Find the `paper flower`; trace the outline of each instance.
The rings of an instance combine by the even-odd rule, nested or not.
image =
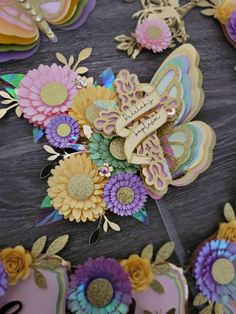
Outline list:
[[[106,182],[106,178],[99,176],[98,169],[94,163],[93,163],[88,155],[84,154],[77,154],[60,161],[59,165],[52,170],[52,177],[49,178],[48,183],[49,187],[48,192],[49,197],[52,199],[52,203],[55,209],[59,210],[59,213],[71,221],[77,220],[77,222],[84,221],[94,221],[104,214],[105,208],[105,204],[102,198],[103,189]]]
[[[77,92],[75,82],[77,75],[77,73],[69,69],[67,66],[63,67],[54,64],[50,66],[40,65],[38,68],[28,72],[24,79],[21,81],[18,93],[19,102],[20,108],[26,119],[35,126],[45,127],[51,118],[66,112],[72,103],[72,101]]]
[[[236,11],[236,3],[232,0],[224,0],[226,1],[221,1],[219,5],[217,5],[216,10],[215,16],[222,24],[226,24],[229,18],[233,12],[235,9]]]
[[[236,275],[235,271],[236,263],[236,244],[225,240],[212,240],[214,241],[207,242],[200,250],[196,258],[194,269],[194,274],[196,279],[196,283],[199,289],[203,295],[207,297],[210,301],[219,303],[223,304],[232,301],[236,301]]]
[[[127,260],[123,260],[121,263],[127,273],[128,273],[130,282],[131,282],[132,289],[136,291],[145,291],[149,286],[154,279],[154,276],[152,272],[152,267],[150,261],[146,259],[142,258],[137,255],[131,255]]]
[[[47,139],[52,146],[59,148],[70,148],[72,144],[74,144],[78,141],[79,137],[79,128],[77,123],[74,119],[69,116],[65,115],[61,115],[55,117],[51,119],[46,128],[46,135]]]
[[[112,170],[113,172],[113,168],[111,165],[110,167],[108,163],[104,163],[100,168],[99,166],[99,175],[101,176],[110,177],[111,175]]]
[[[154,52],[160,52],[168,48],[170,44],[172,37],[169,27],[165,21],[159,19],[153,18],[149,18],[139,22],[138,22],[135,33],[136,39],[139,44],[143,47],[147,49],[151,49]]]
[[[236,11],[234,11],[229,18],[226,24],[226,30],[228,35],[233,42],[236,43]]]
[[[101,134],[93,133],[89,140],[89,150],[92,158],[96,165],[100,167],[105,163],[109,163],[109,165],[113,167],[113,174],[120,172],[127,172],[136,173],[140,168],[136,165],[128,163],[124,150],[124,145],[125,139],[118,137],[108,138],[104,138]]]
[[[104,189],[104,199],[108,209],[112,212],[118,215],[123,216],[128,216],[132,215],[142,209],[146,201],[147,197],[147,193],[144,184],[139,176],[133,174],[127,173],[121,173],[114,176],[109,180]]]
[[[97,313],[104,314],[110,314],[114,313],[119,314],[126,314],[132,301],[131,292],[131,286],[127,274],[119,263],[118,263],[113,259],[100,257],[95,259],[89,258],[87,262],[83,265],[78,266],[74,274],[70,276],[70,280],[68,296],[68,307],[72,313],[97,314]]]
[[[4,296],[7,290],[8,286],[8,276],[4,269],[4,267],[2,263],[0,263],[0,298]]]
[[[77,94],[69,111],[69,115],[77,121],[80,126],[87,125],[94,129],[94,122],[97,117],[98,119],[98,114],[100,110],[105,109],[96,105],[96,101],[116,101],[116,95],[108,89],[104,87],[98,86],[93,86],[91,87],[87,87],[79,90]]]
[[[17,246],[14,248],[9,248],[3,249],[0,253],[0,260],[2,263],[6,272],[8,275],[8,283],[11,287],[12,286],[16,285],[20,280],[24,280],[28,278],[30,271],[30,267],[32,263],[32,258],[29,252],[26,251],[23,246]]]
[[[217,236],[218,239],[224,239],[232,242],[236,242],[236,220],[234,220],[227,223],[222,223],[219,227],[219,228]]]

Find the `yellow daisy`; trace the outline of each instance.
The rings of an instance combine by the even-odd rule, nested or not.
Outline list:
[[[116,94],[108,89],[104,87],[98,86],[93,86],[91,87],[84,88],[79,91],[75,97],[72,105],[69,111],[69,115],[77,121],[80,126],[89,125],[93,129],[95,119],[99,118],[98,117],[99,111],[104,109],[96,106],[96,101],[116,101]]]
[[[60,161],[59,165],[52,170],[52,177],[49,178],[48,183],[48,194],[52,201],[53,206],[67,219],[71,221],[77,220],[77,222],[84,221],[94,221],[104,214],[106,208],[103,199],[103,189],[106,182],[106,178],[99,176],[99,171],[96,165],[91,160],[89,156],[85,154],[77,154]]]

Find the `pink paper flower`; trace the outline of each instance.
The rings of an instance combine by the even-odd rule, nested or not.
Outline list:
[[[50,120],[50,119],[67,111],[71,104],[74,97],[77,93],[75,82],[77,75],[74,71],[70,70],[67,66],[63,67],[54,64],[50,66],[41,65],[36,69],[29,71],[25,77],[21,82],[18,92],[19,105],[26,119],[35,126],[40,126],[44,128]]]
[[[149,49],[153,50],[153,52],[160,52],[168,48],[172,38],[171,32],[166,22],[155,18],[148,18],[138,23],[136,29],[135,33],[137,42],[143,47]]]

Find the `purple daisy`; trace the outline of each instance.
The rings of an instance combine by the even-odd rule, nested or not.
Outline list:
[[[46,135],[47,139],[52,146],[59,148],[70,148],[72,144],[78,143],[77,142],[79,138],[79,128],[78,124],[74,119],[67,115],[61,115],[51,119],[49,123],[47,124],[46,129]]]
[[[236,243],[231,242],[224,240],[213,240],[206,243],[200,250],[196,259],[194,267],[194,275],[196,279],[196,283],[199,289],[203,295],[207,297],[210,301],[219,303],[224,304],[236,300]]]
[[[109,314],[113,313],[122,314],[126,314],[132,301],[132,292],[131,285],[128,278],[128,274],[124,270],[120,264],[116,260],[109,258],[99,257],[95,259],[89,258],[87,262],[83,265],[78,266],[74,274],[70,276],[70,279],[68,295],[68,307],[72,313],[97,314],[97,313],[104,314]]]
[[[8,277],[6,272],[5,271],[2,263],[0,263],[0,297],[3,297],[5,294],[8,287]]]
[[[139,176],[129,173],[119,173],[111,178],[106,185],[104,189],[104,198],[107,208],[112,212],[118,215],[123,216],[130,216],[142,209],[147,199],[147,192],[143,182]]]
[[[226,29],[227,33],[232,41],[235,43],[236,43],[236,11],[234,11],[229,18],[226,25]]]

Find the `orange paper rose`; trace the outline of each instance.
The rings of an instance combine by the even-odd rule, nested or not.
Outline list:
[[[146,259],[141,258],[137,255],[131,255],[127,260],[123,260],[121,263],[124,268],[128,274],[129,275],[129,279],[131,283],[133,290],[138,291],[145,291],[149,286],[152,281],[153,281],[154,277],[152,272],[152,268],[150,262]]]
[[[14,248],[7,248],[1,251],[0,254],[0,261],[2,261],[4,268],[8,275],[8,282],[10,286],[13,286],[17,284],[19,280],[23,280],[27,278],[29,275],[30,270],[30,266],[32,263],[32,258],[29,252],[26,251],[23,246],[17,246]]]
[[[234,220],[227,223],[223,223],[220,225],[217,237],[219,239],[224,239],[229,241],[236,242],[236,220]]]

